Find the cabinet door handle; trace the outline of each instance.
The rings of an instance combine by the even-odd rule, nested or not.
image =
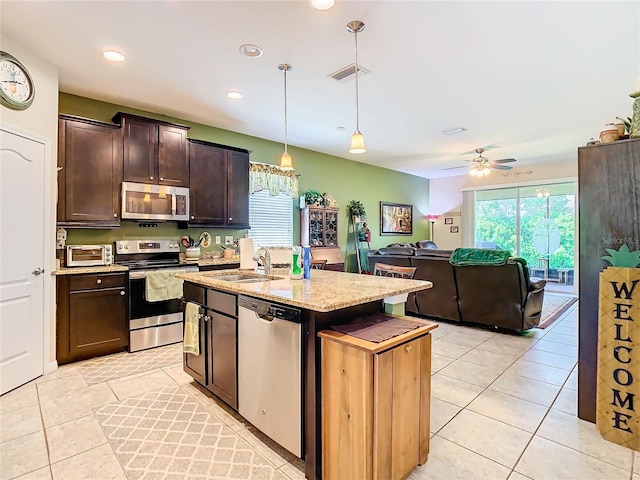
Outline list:
[[[195,215],[194,217],[192,214],[191,219],[195,219]]]
[[[124,290],[120,292],[120,295],[123,296],[125,295],[125,291]]]
[[[229,218],[230,223],[233,219],[232,217],[229,217]]]
[[[409,345],[405,347],[405,349],[407,353],[411,352],[412,348],[412,347],[413,346]]]
[[[117,218],[117,213],[115,213],[113,214],[114,218]]]
[[[150,176],[149,179],[152,180],[155,178],[152,176]]]
[[[161,176],[159,180],[162,181],[165,179],[162,177]]]
[[[97,282],[95,283],[100,284],[102,283],[102,280],[101,279],[97,279]]]

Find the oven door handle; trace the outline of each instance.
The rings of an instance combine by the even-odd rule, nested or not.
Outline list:
[[[142,279],[146,278],[148,273],[154,271],[168,271],[164,269],[157,269],[155,270],[150,270],[130,271],[129,276],[130,279]],[[183,273],[188,273],[197,272],[199,268],[191,266],[186,266],[188,267],[173,269],[169,269],[168,272]]]

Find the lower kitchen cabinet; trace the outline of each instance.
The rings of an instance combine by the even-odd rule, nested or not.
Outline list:
[[[322,408],[322,471],[324,480],[351,478],[388,480],[403,479],[417,466],[426,462],[429,450],[429,437],[431,330],[434,325],[424,321],[424,326],[380,343],[373,343],[329,330],[321,332]]]
[[[200,327],[199,333],[200,355],[184,354],[184,371],[190,375],[198,382],[234,409],[237,409],[237,296],[215,290],[196,287],[185,281],[184,288],[184,300],[195,303],[201,306],[199,319]]]
[[[129,343],[127,273],[106,273],[104,274],[88,274],[57,276],[57,330],[56,335],[57,359],[58,365],[126,350]]]

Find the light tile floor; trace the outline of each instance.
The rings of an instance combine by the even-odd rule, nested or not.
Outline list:
[[[490,479],[533,480],[572,479],[589,480],[640,479],[640,454],[603,440],[594,425],[576,418],[577,358],[577,304],[546,330],[534,330],[520,337],[442,323],[433,333],[431,428],[431,450],[427,464],[416,468],[410,476],[410,480]],[[148,371],[88,385],[80,370],[87,366],[80,363],[65,366],[0,397],[0,479],[123,479],[127,477],[96,416],[102,406],[126,401],[152,390],[178,386],[242,442],[284,478],[302,479],[302,462],[279,448],[193,382],[178,363],[154,368]]]

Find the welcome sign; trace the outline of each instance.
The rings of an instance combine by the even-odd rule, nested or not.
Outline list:
[[[640,269],[615,267],[610,266],[600,273],[599,286],[599,308],[597,389],[596,412],[596,424],[599,431],[606,440],[640,451]]]

